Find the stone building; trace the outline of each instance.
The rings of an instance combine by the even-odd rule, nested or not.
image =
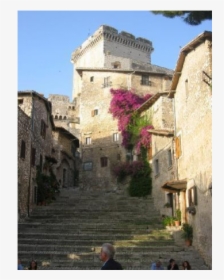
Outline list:
[[[185,196],[183,200],[182,211],[186,210],[186,221],[193,226],[194,234],[193,244],[200,252],[208,265],[212,266],[212,168],[212,91],[211,87],[212,73],[212,33],[205,31],[194,39],[181,50],[177,63],[171,85],[169,97],[174,99],[175,121],[175,134],[177,169],[177,181],[185,182],[181,187]]]
[[[194,234],[193,245],[201,254],[207,265],[212,266],[212,150],[212,94],[211,90],[212,64],[212,32],[204,32],[198,36],[183,48],[182,48],[179,56],[170,88],[168,92],[162,92],[155,95],[141,106],[137,111],[142,114],[150,114],[152,117],[152,122],[154,129],[150,131],[152,135],[151,157],[150,161],[152,166],[152,180],[153,188],[152,192],[156,208],[160,210],[161,214],[175,216],[175,209],[181,209],[182,223],[188,223],[192,225]],[[169,203],[170,207],[164,208],[165,203]]]
[[[176,168],[174,154],[174,122],[173,99],[168,98],[169,91],[164,92],[159,92],[153,96],[143,104],[136,110],[141,116],[146,115],[150,116],[151,121],[154,128],[150,130],[151,136],[151,145],[149,149],[149,161],[151,165],[152,169],[152,195],[154,198],[154,202],[157,209],[160,210],[161,215],[175,216],[175,209],[179,208],[178,201],[171,192],[167,192],[161,191],[161,187],[165,182],[174,180],[176,175],[175,173]],[[166,207],[168,205],[171,207]]]
[[[80,118],[76,117],[75,106],[76,105],[74,99],[71,103],[68,96],[56,94],[50,94],[48,98],[52,105],[52,115],[56,127],[62,127],[69,131],[74,135],[79,138],[79,130],[75,127],[77,126],[75,125],[79,123],[79,119]]]
[[[60,187],[73,187],[78,184],[78,170],[80,161],[78,151],[77,151],[79,144],[78,138],[76,137],[65,128],[61,127],[55,127],[54,122],[51,102],[42,95],[34,91],[19,91],[18,94],[18,206],[19,218],[25,217],[30,213],[37,202],[37,185],[35,180],[36,176],[36,167],[40,166],[42,172],[47,174],[48,171],[44,168],[46,160],[50,158],[55,160],[56,164],[52,166],[57,179],[61,183]],[[69,114],[61,110],[58,119],[59,124],[63,124],[64,120],[59,117],[61,116],[66,116],[66,121],[73,121]],[[63,99],[65,102],[64,106],[67,107],[66,101],[64,96]]]
[[[18,210],[21,217],[28,215],[32,210],[36,202],[36,185],[35,181],[36,175],[36,166],[38,165],[43,166],[46,156],[51,156],[52,150],[52,131],[54,128],[54,124],[51,115],[51,103],[42,95],[34,91],[18,91],[18,107],[19,105],[18,114],[18,181],[19,189],[18,194],[19,208]]]
[[[172,70],[151,64],[151,52],[153,51],[152,42],[143,38],[136,38],[131,34],[124,32],[119,33],[116,29],[103,25],[78,48],[73,52],[71,60],[74,65],[73,92],[73,99],[76,105],[76,116],[81,121],[76,126],[80,133],[80,153],[83,165],[82,171],[80,173],[83,185],[88,188],[116,188],[117,184],[115,179],[111,174],[111,168],[120,161],[125,161],[126,157],[126,152],[121,145],[121,137],[117,126],[117,122],[108,111],[110,105],[111,97],[110,88],[117,89],[119,88],[131,90],[143,97],[147,93],[155,94],[159,91],[163,91],[169,88],[173,72]]]
[[[78,179],[79,161],[79,156],[77,156],[77,150],[79,143],[78,139],[72,134],[67,130],[62,127],[55,127],[55,130],[53,132],[53,153],[58,163],[54,167],[54,169],[57,179],[60,183],[60,187],[71,187],[78,186]]]

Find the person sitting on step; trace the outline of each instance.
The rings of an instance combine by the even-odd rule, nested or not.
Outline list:
[[[37,270],[37,262],[33,260],[30,262],[30,264],[28,270]]]
[[[170,259],[169,264],[167,267],[167,270],[179,270],[179,267],[176,263],[174,259]]]
[[[191,270],[191,266],[188,261],[184,261],[182,264],[182,269],[185,270]]]
[[[101,270],[121,270],[123,269],[120,263],[114,260],[115,250],[112,244],[108,243],[104,243],[102,246],[100,254],[100,258],[104,263],[102,267],[101,266]]]
[[[164,269],[160,260],[155,261],[157,262],[152,263],[151,268],[151,270],[164,270]]]

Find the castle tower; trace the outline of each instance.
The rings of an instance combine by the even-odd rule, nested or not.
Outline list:
[[[120,162],[126,160],[127,151],[121,146],[122,139],[117,126],[117,121],[112,119],[112,115],[108,112],[111,99],[110,89],[115,88],[131,89],[141,96],[143,96],[148,93],[154,94],[168,89],[172,76],[172,70],[151,64],[152,42],[143,38],[136,38],[132,34],[122,31],[120,34],[116,29],[103,25],[78,48],[72,54],[71,61],[74,65],[73,88],[73,99],[76,105],[75,110],[76,117],[81,121],[76,127],[80,132],[80,149],[83,168],[81,174],[84,187],[99,188],[107,188],[116,187],[116,181],[111,172],[112,167]]]

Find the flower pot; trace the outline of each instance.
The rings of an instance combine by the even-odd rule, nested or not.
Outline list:
[[[178,220],[179,221],[174,221],[174,223],[176,227],[180,226],[180,221]]]

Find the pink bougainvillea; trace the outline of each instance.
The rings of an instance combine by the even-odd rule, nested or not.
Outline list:
[[[118,130],[121,131],[122,137],[122,145],[127,149],[130,144],[131,134],[128,130],[128,126],[132,121],[132,116],[133,112],[137,109],[147,100],[153,96],[150,94],[146,94],[145,96],[141,97],[131,91],[119,89],[115,90],[116,89],[111,89],[112,99],[110,105],[109,111],[112,115],[112,116],[118,120]],[[139,140],[136,144],[137,151],[139,151],[141,146],[147,146],[151,138],[151,137],[147,130],[153,127],[150,125],[143,128],[142,129],[139,136]]]

